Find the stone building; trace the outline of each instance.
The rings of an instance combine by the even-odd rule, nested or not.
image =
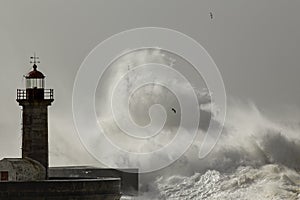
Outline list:
[[[5,158],[0,161],[0,171],[1,179],[0,181],[30,181],[41,180],[45,180],[46,176],[46,172],[45,167],[38,162],[32,159],[28,158]]]

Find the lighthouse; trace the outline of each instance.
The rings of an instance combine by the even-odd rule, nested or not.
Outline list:
[[[74,166],[72,167],[55,167],[49,168],[48,157],[49,157],[48,144],[48,108],[54,100],[53,89],[45,89],[45,77],[43,73],[38,70],[38,58],[34,55],[31,59],[32,69],[25,77],[25,89],[17,89],[17,101],[22,108],[22,158],[3,158],[0,162],[0,199],[27,199],[36,200],[55,199],[59,200],[88,199],[109,199],[116,200],[121,198],[121,190],[126,192],[133,191],[138,188],[138,170],[133,174],[114,169],[103,169],[99,168]]]
[[[53,93],[53,89],[45,89],[45,77],[43,73],[37,70],[37,64],[39,63],[38,58],[34,55],[31,62],[33,64],[32,69],[25,77],[25,89],[17,89],[17,101],[22,108],[22,158],[28,158],[37,161],[46,168],[46,179],[48,176],[49,155],[48,144],[48,108],[54,100]]]

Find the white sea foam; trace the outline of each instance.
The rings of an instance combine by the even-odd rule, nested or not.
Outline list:
[[[198,96],[201,110],[202,120],[200,124],[198,136],[187,152],[178,160],[166,168],[159,171],[141,175],[140,179],[141,185],[141,195],[136,199],[300,199],[300,176],[298,172],[300,168],[300,125],[289,120],[281,121],[270,119],[257,109],[253,103],[242,103],[238,101],[231,101],[228,107],[228,113],[222,136],[211,153],[203,159],[199,159],[199,151],[209,119],[212,127],[219,127],[217,108],[210,101],[209,94],[199,92]],[[162,139],[145,142],[141,147],[121,139],[122,134],[105,111],[110,106],[105,106],[106,99],[102,100],[103,105],[99,117],[105,128],[111,137],[116,136],[115,140],[120,146],[143,152],[151,147],[159,147],[165,144],[163,139],[169,140],[180,121],[180,106],[173,94],[163,89],[150,85],[135,93],[129,102],[132,118],[142,125],[149,123],[148,109],[151,105],[159,103],[165,107],[168,118],[162,133]],[[156,56],[163,54],[159,51],[142,51],[124,58],[127,62],[140,64],[150,62],[169,63],[165,56]],[[125,61],[121,60],[114,69],[118,72],[129,69],[123,66]],[[107,83],[102,83],[103,87],[111,84],[114,80],[107,77]],[[131,82],[141,77],[131,77],[126,87],[130,88]],[[210,135],[207,141],[214,143],[216,135]],[[185,85],[174,80],[168,80],[181,87]],[[171,110],[172,106],[179,111],[175,116]],[[118,79],[117,73],[111,73],[111,77]],[[124,162],[124,158],[120,158],[120,162]],[[123,197],[123,199],[130,199],[130,197]],[[104,92],[98,93],[104,96]],[[129,91],[125,88],[124,93]],[[112,91],[106,89],[107,93]],[[185,92],[184,88],[180,91]],[[100,100],[99,106],[102,105]]]
[[[230,108],[227,122],[225,126],[224,133],[217,146],[206,158],[201,160],[197,158],[197,151],[198,147],[197,140],[191,148],[180,160],[164,170],[142,177],[149,183],[150,177],[156,176],[156,179],[138,199],[229,199],[272,199],[276,200],[285,199],[300,199],[300,175],[297,171],[300,167],[300,157],[299,124],[287,125],[288,123],[274,122],[264,117],[262,113],[258,111],[254,105],[242,105],[235,101]]]

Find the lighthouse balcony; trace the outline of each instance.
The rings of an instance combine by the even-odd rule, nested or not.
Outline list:
[[[28,100],[54,100],[54,94],[53,89],[34,88],[33,88],[29,88],[31,89],[17,89],[17,101]]]

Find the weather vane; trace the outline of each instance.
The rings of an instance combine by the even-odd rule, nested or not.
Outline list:
[[[30,58],[32,60],[29,62],[34,64],[33,67],[35,70],[37,68],[36,64],[41,62],[38,60],[40,58],[36,56],[36,54],[35,52],[33,57],[32,55]]]
[[[32,55],[30,58],[31,59],[30,63],[36,64],[41,62],[37,60],[40,58],[36,56],[36,54],[35,52],[33,57]]]

